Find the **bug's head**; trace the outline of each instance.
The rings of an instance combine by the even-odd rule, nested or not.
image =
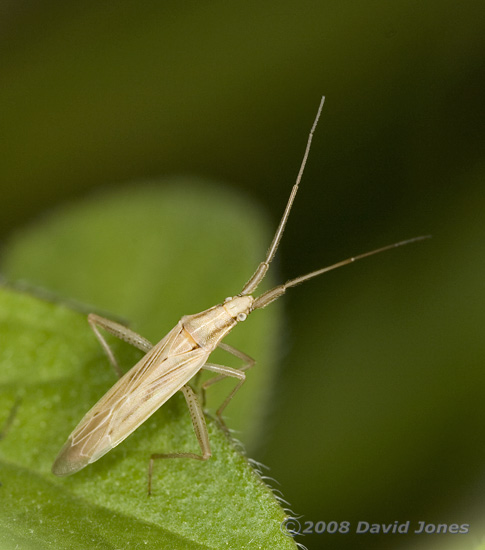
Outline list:
[[[254,300],[253,296],[247,295],[245,296],[240,296],[230,297],[226,298],[224,302],[224,306],[226,310],[236,321],[241,322],[245,320],[248,314],[252,311],[252,307]]]

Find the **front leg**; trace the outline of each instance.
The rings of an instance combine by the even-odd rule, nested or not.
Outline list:
[[[241,351],[227,344],[220,342],[218,346],[221,349],[228,352],[242,360],[243,364],[239,369],[235,369],[228,367],[224,367],[232,372],[236,371],[243,372],[250,369],[255,365],[255,361],[252,357]],[[210,379],[202,385],[202,402],[205,407],[206,395],[206,389],[212,385],[224,379],[228,376],[239,377],[238,375],[230,374],[221,372],[220,375]],[[239,388],[236,388],[232,393],[230,399]],[[215,371],[212,369],[206,369],[207,363],[203,368],[205,369]],[[222,410],[228,405],[222,405]]]
[[[233,368],[222,365],[207,363],[203,366],[203,370],[208,370],[216,373],[219,375],[208,380],[202,384],[202,397],[204,405],[205,403],[205,393],[207,388],[227,377],[231,377],[239,379],[239,381],[223,402],[216,412],[217,417],[222,427],[228,432],[229,431],[222,418],[222,414],[224,410],[245,381],[246,377],[245,372],[254,366],[255,360],[248,355],[227,344],[219,343],[220,348],[234,355],[244,361],[243,365],[238,369]]]

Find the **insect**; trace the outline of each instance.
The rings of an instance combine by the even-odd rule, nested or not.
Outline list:
[[[88,316],[89,323],[119,377],[118,381],[86,414],[71,434],[54,462],[52,470],[55,475],[66,476],[74,473],[99,459],[127,437],[178,391],[182,391],[188,406],[201,454],[186,452],[152,454],[149,461],[148,480],[148,493],[151,494],[151,483],[154,460],[164,458],[191,458],[206,461],[212,454],[203,410],[197,395],[188,383],[202,368],[216,375],[202,384],[202,397],[208,387],[226,377],[237,378],[237,383],[216,412],[217,417],[224,428],[222,413],[246,379],[246,371],[256,363],[252,358],[222,341],[237,324],[245,321],[248,315],[254,311],[265,307],[285,293],[287,289],[329,271],[377,253],[423,239],[428,237],[419,237],[400,242],[356,256],[296,278],[254,297],[253,293],[263,280],[280,242],[302,177],[315,129],[319,119],[325,98],[323,97],[309,135],[302,163],[284,212],[265,258],[245,285],[239,294],[225,299],[223,303],[197,314],[183,316],[173,329],[158,343],[153,345],[143,337],[123,325],[94,314]],[[100,330],[100,328],[146,353],[138,363],[123,376],[111,349]],[[242,361],[242,366],[238,369],[208,362],[209,357],[216,347],[234,355]]]

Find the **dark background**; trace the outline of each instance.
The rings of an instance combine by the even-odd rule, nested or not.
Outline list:
[[[386,536],[318,534],[300,540],[310,548],[474,548],[484,534],[485,438],[484,250],[484,128],[485,11],[483,3],[470,1],[320,2],[28,2],[0,2],[0,229],[3,238],[48,209],[90,193],[92,189],[173,174],[193,174],[222,182],[261,203],[276,226],[299,166],[307,136],[322,93],[327,98],[302,186],[279,256],[280,275],[286,279],[372,248],[422,234],[433,234],[432,240],[370,259],[294,290],[285,299],[285,329],[281,368],[263,441],[250,454],[267,464],[301,523],[324,521],[387,523],[398,521],[471,524],[469,535]]]

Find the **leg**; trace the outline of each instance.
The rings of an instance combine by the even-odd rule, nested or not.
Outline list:
[[[205,406],[205,392],[208,387],[222,380],[228,376],[238,378],[240,379],[240,381],[219,408],[216,414],[223,425],[221,416],[223,411],[234,395],[237,392],[244,382],[245,376],[243,372],[253,367],[256,361],[253,358],[237,349],[221,342],[218,346],[221,349],[228,352],[242,360],[243,364],[239,369],[235,369],[219,365],[208,364],[204,365],[204,369],[219,373],[219,375],[206,381],[202,386],[202,393],[203,403]],[[217,369],[213,368],[208,368],[208,366],[217,367]]]
[[[21,397],[17,397],[1,430],[0,431],[0,440],[4,439],[12,425],[18,410],[20,404],[22,399]]]
[[[150,342],[135,332],[120,324],[93,313],[88,315],[88,321],[92,329],[114,368],[115,371],[120,379],[123,374],[119,366],[109,345],[99,330],[99,326],[116,337],[136,347],[142,351],[147,352],[153,347]]]
[[[217,346],[221,349],[228,352],[237,357],[243,361],[243,365],[238,369],[231,369],[232,371],[236,370],[240,372],[245,371],[254,366],[255,360],[251,357],[243,352],[227,344],[221,343]],[[229,376],[234,376],[229,374],[220,374],[222,375],[213,378],[207,381],[203,384],[202,389],[203,404],[205,405],[205,392],[206,388]]]
[[[181,390],[185,397],[191,417],[195,434],[199,443],[202,454],[200,455],[188,452],[178,453],[163,453],[165,454],[156,453],[151,455],[149,463],[148,476],[148,495],[151,495],[151,485],[154,460],[168,458],[190,458],[204,461],[211,457],[211,453],[208,432],[203,411],[195,393],[187,384]]]

